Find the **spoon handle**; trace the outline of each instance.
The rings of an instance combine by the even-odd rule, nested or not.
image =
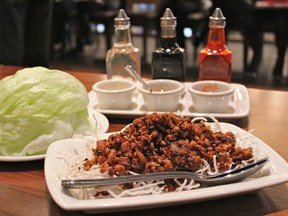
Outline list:
[[[215,178],[223,176],[230,174],[234,174],[239,173],[246,170],[253,168],[257,166],[261,166],[266,164],[269,160],[269,157],[264,157],[264,158],[257,160],[242,166],[232,169],[225,171],[225,172],[213,175],[212,175],[208,178]]]
[[[145,81],[141,78],[137,72],[131,65],[128,65],[124,67],[125,69],[132,77],[136,79],[141,83],[149,90],[150,90],[150,88]]]
[[[235,169],[238,171],[234,171],[212,176],[206,175],[199,175],[199,174],[187,171],[171,171],[152,173],[143,174],[126,176],[122,176],[106,178],[94,179],[74,179],[62,180],[61,184],[63,188],[86,188],[99,186],[128,183],[134,182],[149,181],[169,179],[179,178],[182,179],[192,179],[197,182],[202,183],[209,186],[230,183],[240,181],[248,177],[253,174],[265,165],[266,162],[268,162],[268,158],[265,158],[250,164],[244,166],[240,169]]]

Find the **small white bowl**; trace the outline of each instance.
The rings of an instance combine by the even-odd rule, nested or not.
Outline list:
[[[210,80],[206,80],[204,81],[197,81],[192,83],[188,88],[188,92],[190,93],[193,103],[194,108],[197,112],[206,113],[225,113],[227,109],[230,100],[234,91],[234,87],[230,84],[225,82],[219,81]]]
[[[179,104],[179,101],[182,93],[184,89],[184,84],[178,81],[166,79],[154,79],[156,80],[151,80],[147,81],[148,86],[149,86],[152,91],[150,91],[147,89],[142,85],[139,86],[139,92],[142,94],[145,105],[147,109],[147,110],[152,111],[176,111]]]
[[[136,88],[136,86],[135,82],[128,80],[112,80],[108,79],[110,80],[105,80],[95,83],[92,87],[98,99],[98,107],[101,109],[109,109],[122,110],[129,109],[131,105],[132,99],[133,94]]]

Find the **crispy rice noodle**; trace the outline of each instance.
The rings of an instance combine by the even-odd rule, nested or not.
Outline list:
[[[95,155],[95,138],[97,141],[97,137],[91,137],[89,138],[85,137],[86,143],[85,148],[75,148],[73,156],[61,151],[57,157],[62,160],[61,166],[59,166],[58,175],[60,179],[72,179],[116,177],[118,173],[109,174],[109,171],[101,172],[101,165],[97,164],[91,165],[88,170],[85,167],[86,162],[94,159]],[[113,198],[144,195],[151,194],[158,194],[170,192],[167,182],[160,180],[158,181],[154,181],[136,182],[131,185],[120,185],[102,186],[86,189],[69,189],[72,196],[78,199],[89,199],[108,198],[115,197]],[[257,146],[253,143],[249,141],[249,133],[244,137],[240,137],[235,134],[236,140],[236,146],[242,148],[251,148],[254,156],[241,162],[243,163],[236,166],[240,166],[248,163],[263,156],[257,150]],[[174,179],[173,191],[177,192],[191,190],[200,187],[201,185],[193,180],[183,179]],[[222,171],[218,167],[217,157],[213,154],[213,163],[210,163],[202,158],[203,164],[196,172],[202,174],[212,175]],[[222,133],[222,129],[218,121],[214,117],[208,116],[214,122],[209,124],[212,131]],[[208,119],[201,117],[196,117],[190,121],[193,122],[206,122]],[[125,175],[137,175],[137,173],[129,170],[127,170]],[[129,126],[127,126],[120,132],[122,133]],[[234,164],[230,164],[228,168],[230,169]]]

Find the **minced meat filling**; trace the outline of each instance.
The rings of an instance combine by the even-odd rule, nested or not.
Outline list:
[[[87,160],[84,167],[88,171],[93,164],[99,164],[102,172],[108,172],[109,175],[125,175],[127,170],[139,173],[162,172],[167,171],[178,170],[195,172],[203,167],[203,160],[207,160],[213,171],[213,156],[216,155],[217,166],[220,171],[224,171],[237,164],[241,163],[242,160],[247,160],[253,157],[251,148],[245,148],[235,147],[236,141],[235,135],[231,132],[222,133],[220,132],[213,132],[210,127],[203,122],[191,122],[191,118],[179,116],[173,113],[153,113],[136,119],[127,127],[122,132],[113,134],[106,139],[97,141],[97,147],[93,150],[95,157],[91,160]]]

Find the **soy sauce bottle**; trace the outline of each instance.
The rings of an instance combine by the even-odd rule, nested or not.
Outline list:
[[[206,46],[200,51],[199,62],[199,80],[216,80],[228,82],[231,82],[232,75],[231,71],[232,57],[232,52],[227,48],[225,38],[225,32],[226,18],[224,17],[220,8],[216,8],[213,14],[209,19],[209,29],[208,40]]]
[[[152,57],[152,79],[172,79],[180,81],[184,81],[185,76],[186,64],[186,59],[185,50],[178,45],[176,37],[176,27],[177,21],[170,8],[166,8],[164,13],[160,20],[161,22],[161,36],[158,48],[153,52]]]

